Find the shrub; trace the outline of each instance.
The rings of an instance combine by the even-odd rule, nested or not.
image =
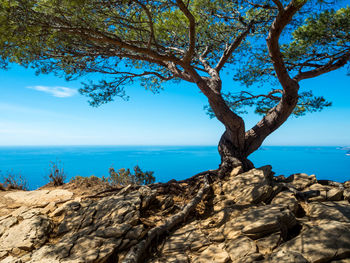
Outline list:
[[[8,172],[6,173],[8,174],[0,176],[2,177],[2,183],[0,183],[0,190],[28,190],[27,181],[23,176],[19,174],[15,174],[12,172]]]
[[[112,167],[109,169],[109,173],[108,182],[112,185],[126,185],[130,184],[145,185],[150,184],[155,182],[155,177],[153,176],[154,172],[153,171],[149,171],[143,172],[138,165],[133,168],[134,172],[135,173],[131,173],[129,169],[122,168],[117,171]]]
[[[102,177],[102,179],[97,177],[93,175],[89,177],[85,177],[77,175],[70,180],[70,183],[75,184],[75,186],[79,187],[83,187],[88,188],[100,185],[103,183],[106,183]]]
[[[55,186],[59,186],[64,184],[66,179],[66,175],[64,171],[63,167],[60,161],[56,162],[50,162],[49,175],[49,183],[54,185]]]

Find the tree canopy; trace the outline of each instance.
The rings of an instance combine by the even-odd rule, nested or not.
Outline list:
[[[291,113],[300,116],[308,112],[317,111],[332,105],[325,98],[313,95],[312,91],[299,91],[299,82],[335,70],[348,64],[350,57],[350,8],[339,1],[333,3],[313,0],[239,0],[235,1],[221,0],[9,0],[0,0],[0,65],[5,69],[10,62],[37,69],[37,73],[53,73],[71,80],[92,73],[103,73],[102,81],[85,83],[79,92],[90,97],[90,103],[95,106],[111,101],[117,96],[125,98],[127,94],[125,89],[136,81],[155,93],[168,81],[186,81],[196,84],[209,101],[209,114],[218,118],[226,126],[226,134],[234,148],[239,150],[241,156],[245,157],[255,150],[269,134],[279,127]],[[246,132],[243,119],[239,115],[246,112],[246,107],[255,107],[255,112],[263,115],[262,121]],[[226,93],[222,91],[221,75],[224,70],[233,76],[233,87]]]

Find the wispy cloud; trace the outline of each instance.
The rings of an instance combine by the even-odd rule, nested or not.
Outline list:
[[[57,86],[50,87],[48,86],[29,86],[31,87],[27,87],[27,88],[43,92],[50,94],[55,97],[63,98],[70,97],[71,97],[77,94],[77,90],[72,88]]]

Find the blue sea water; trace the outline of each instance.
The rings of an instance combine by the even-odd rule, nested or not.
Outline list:
[[[30,189],[38,188],[48,182],[49,165],[51,161],[62,163],[68,179],[77,175],[86,176],[94,175],[99,177],[108,175],[108,170],[111,166],[116,169],[123,168],[131,168],[138,164],[144,170],[155,171],[156,181],[165,182],[172,179],[181,180],[192,176],[202,171],[217,168],[220,161],[216,146],[64,146],[58,147],[0,147],[0,166],[1,174],[5,174],[9,171],[21,175],[26,178]],[[329,179],[342,182],[350,179],[350,156],[345,155],[347,150],[335,147],[296,147],[268,146],[260,149],[249,157],[257,167],[268,164],[272,165],[274,172],[278,175],[282,174],[287,176],[294,173],[303,172],[309,174],[316,174],[318,179]]]

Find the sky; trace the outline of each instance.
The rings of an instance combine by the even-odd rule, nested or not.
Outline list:
[[[39,145],[217,145],[224,128],[220,122],[207,116],[203,108],[207,103],[205,96],[201,94],[196,86],[188,83],[170,84],[166,85],[164,90],[156,95],[136,84],[127,88],[127,95],[131,96],[128,102],[116,97],[115,101],[96,108],[92,107],[88,104],[88,98],[79,94],[77,90],[81,87],[81,83],[84,79],[69,82],[53,75],[42,75],[36,76],[34,70],[12,65],[9,70],[0,70],[0,85],[1,89],[0,106],[0,146]],[[309,80],[301,81],[302,90],[308,90],[312,89],[315,95],[323,95],[329,100],[333,102],[333,106],[320,112],[308,114],[300,118],[290,117],[285,124],[266,139],[264,145],[320,145],[345,146],[350,145],[350,77],[346,76],[346,68]],[[252,127],[262,117],[254,114],[243,115],[247,128]],[[223,83],[225,89],[232,87],[232,91],[239,88],[238,83],[233,83],[231,75],[225,75]]]

